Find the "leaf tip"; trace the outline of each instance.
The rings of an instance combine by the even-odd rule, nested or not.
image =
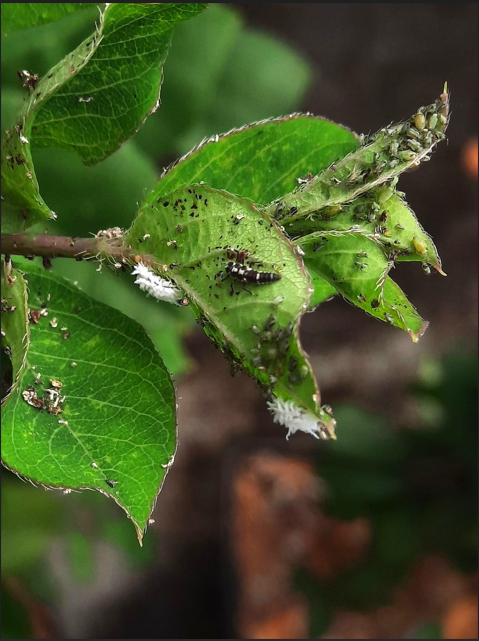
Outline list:
[[[448,87],[448,83],[446,80],[444,84],[443,92],[440,97],[440,101],[443,103],[443,107],[442,114],[443,115],[447,117],[449,115],[450,97],[450,93]]]
[[[139,524],[134,523],[135,528],[136,530],[138,542],[140,547],[143,547],[143,542],[144,530],[141,529],[138,525]]]
[[[410,329],[407,330],[411,338],[414,343],[418,343],[421,337],[422,337],[429,325],[429,321],[423,321],[423,322],[420,328],[417,332],[414,332]]]
[[[337,440],[335,430],[337,422],[333,415],[332,408],[328,405],[324,405],[320,410],[320,423],[322,424],[322,428],[321,432],[324,436],[321,437],[332,440]]]
[[[437,263],[433,266],[435,270],[436,269],[439,274],[443,276],[447,276],[447,275],[442,269],[441,265],[438,263]]]

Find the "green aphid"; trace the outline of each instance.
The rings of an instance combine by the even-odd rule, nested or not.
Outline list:
[[[388,200],[390,199],[394,192],[394,187],[389,186],[383,188],[379,190],[377,198],[379,203],[383,204],[384,203]]]
[[[426,122],[425,116],[421,113],[417,113],[414,117],[413,121],[415,126],[418,130],[422,130],[425,128]]]
[[[427,250],[427,245],[416,236],[414,236],[412,241],[415,249],[418,253],[422,255],[426,254]]]
[[[396,156],[398,154],[399,148],[399,144],[397,140],[395,140],[391,142],[389,149],[389,151],[392,156]]]
[[[423,141],[425,147],[428,148],[432,145],[433,141],[433,136],[431,132],[426,130],[426,133],[424,134]]]
[[[334,216],[341,212],[343,206],[339,205],[332,205],[334,206],[327,207],[322,210],[321,209],[321,214],[329,218],[330,217]]]
[[[368,267],[368,265],[367,263],[355,262],[355,265],[358,269],[362,271]]]
[[[412,127],[406,131],[406,133],[409,138],[413,138],[417,140],[421,139],[420,138],[420,132],[416,129]]]
[[[434,130],[436,127],[438,120],[438,115],[434,113],[429,117],[428,121],[427,126],[428,124],[428,129],[430,129]]]
[[[411,149],[416,152],[418,152],[422,151],[422,147],[420,143],[417,141],[413,139],[410,139],[407,144],[410,148]]]
[[[411,161],[415,159],[417,154],[411,150],[404,150],[397,153],[401,161],[407,162]]]

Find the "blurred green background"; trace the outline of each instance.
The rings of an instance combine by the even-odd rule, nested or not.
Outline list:
[[[465,578],[476,572],[477,504],[477,300],[472,292],[477,286],[476,244],[473,238],[477,225],[476,178],[465,160],[465,148],[477,139],[477,19],[477,7],[466,5],[331,5],[254,3],[231,5],[212,4],[202,15],[178,27],[166,65],[161,106],[134,138],[100,166],[85,169],[74,155],[61,150],[37,150],[33,157],[43,198],[59,216],[50,232],[85,236],[110,226],[128,227],[142,198],[167,165],[209,136],[251,122],[304,109],[362,131],[373,130],[433,100],[447,78],[452,90],[453,111],[448,149],[440,149],[429,165],[401,181],[422,223],[433,235],[450,278],[425,278],[418,266],[403,266],[397,278],[432,325],[418,347],[336,299],[305,319],[302,333],[319,378],[325,401],[333,405],[339,422],[339,442],[325,446],[300,437],[291,440],[288,455],[315,461],[315,469],[329,489],[321,511],[342,520],[367,518],[372,534],[371,545],[356,565],[324,582],[305,566],[294,568],[290,587],[307,602],[305,623],[310,637],[336,638],[328,626],[342,610],[369,612],[391,601],[395,588],[404,583],[417,561],[429,554],[441,555]],[[96,265],[57,259],[52,269],[75,281],[92,296],[115,307],[143,324],[177,381],[179,401],[179,453],[158,503],[154,523],[140,550],[132,527],[118,507],[92,492],[73,493],[68,496],[33,488],[2,468],[2,637],[7,638],[237,638],[242,632],[241,568],[228,533],[234,514],[228,498],[236,481],[230,462],[258,449],[284,452],[284,435],[265,412],[260,393],[249,380],[229,378],[228,368],[194,324],[191,312],[147,300],[126,275],[96,270]],[[24,95],[16,71],[24,68],[41,75],[90,34],[98,12],[95,7],[56,23],[2,37],[2,130],[11,125]],[[406,638],[440,638],[445,629],[439,616],[429,621],[410,620]]]

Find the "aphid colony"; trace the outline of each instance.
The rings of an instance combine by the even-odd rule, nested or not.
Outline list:
[[[391,180],[406,169],[414,167],[431,159],[429,155],[436,144],[445,138],[445,132],[448,122],[448,96],[446,87],[444,93],[431,105],[421,108],[407,121],[386,127],[373,136],[360,136],[360,149],[349,154],[340,161],[334,163],[311,180],[301,181],[297,189],[271,205],[269,212],[273,217],[286,223],[300,217],[312,219],[318,216],[331,217],[341,211],[341,204],[350,202],[361,194],[378,185]],[[386,185],[379,195],[379,205],[383,204],[393,193],[394,185]]]

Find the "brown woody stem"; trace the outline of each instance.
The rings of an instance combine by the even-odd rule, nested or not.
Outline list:
[[[51,259],[58,258],[71,258],[77,260],[81,260],[85,258],[109,258],[124,263],[137,263],[140,259],[144,264],[160,266],[159,261],[146,255],[139,256],[123,245],[121,238],[110,238],[99,236],[88,238],[82,238],[41,234],[34,235],[27,232],[17,234],[1,236],[1,253],[8,255],[20,255],[28,257],[38,256]]]

